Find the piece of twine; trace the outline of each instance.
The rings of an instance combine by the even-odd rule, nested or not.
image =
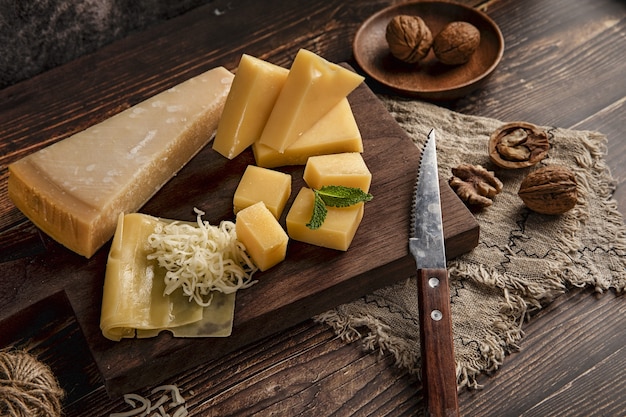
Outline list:
[[[61,402],[64,395],[63,391],[60,387],[55,376],[49,367],[27,352],[19,351],[10,352],[6,351],[0,351],[0,417],[60,417],[62,409]]]

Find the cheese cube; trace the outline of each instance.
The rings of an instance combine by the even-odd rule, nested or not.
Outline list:
[[[310,156],[348,152],[363,152],[362,138],[348,100],[344,98],[298,139],[281,153],[268,146],[255,142],[252,147],[257,165],[269,168],[290,165],[305,165],[307,160]]]
[[[277,220],[280,217],[291,192],[291,176],[281,172],[253,165],[249,165],[246,169],[241,179],[235,192],[233,200],[234,212],[236,214],[241,210],[258,202],[261,200]]]
[[[278,96],[286,80],[289,70],[254,57],[244,54],[241,59],[219,123],[212,148],[227,158],[232,159],[238,155],[255,141],[259,139]]]
[[[237,239],[244,244],[248,253],[251,257],[257,267],[262,271],[266,270],[277,264],[285,259],[288,241],[288,236],[271,212],[265,206],[263,202],[259,202],[238,212],[236,218],[236,227]]]
[[[340,153],[342,154],[323,155],[310,157],[307,162],[304,172],[303,177],[308,186],[314,189],[319,189],[326,185],[336,185],[350,187],[359,188],[368,193],[371,183],[372,176],[363,159],[361,153]]]
[[[57,241],[79,254],[89,257],[114,235],[119,213],[137,211],[211,139],[214,133],[234,76],[226,68],[219,67],[192,78],[87,129],[25,157],[9,166],[8,194],[16,206],[38,227]]]
[[[359,203],[355,205],[341,208],[333,207],[327,207],[328,212],[325,220],[320,228],[313,230],[305,225],[310,222],[313,210],[314,200],[314,193],[311,189],[303,187],[296,197],[287,215],[286,220],[287,233],[291,239],[319,246],[343,251],[347,251],[355,235],[364,213],[364,203]]]
[[[268,146],[281,153],[298,139],[304,132],[310,128],[353,90],[363,81],[363,77],[347,69],[328,61],[309,51],[302,49],[297,53],[286,81],[279,95],[265,127],[259,140],[261,144]]]

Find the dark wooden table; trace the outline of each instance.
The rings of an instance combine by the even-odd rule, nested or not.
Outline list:
[[[367,17],[394,2],[288,1],[216,0],[185,15],[132,36],[61,67],[0,91],[0,182],[0,203],[6,206],[6,164],[29,151],[29,143],[47,141],[93,124],[171,85],[219,64],[233,70],[244,52],[288,67],[299,47],[310,49],[332,61],[353,64],[351,44],[356,30]],[[602,131],[609,139],[607,161],[618,183],[615,196],[622,214],[626,213],[626,142],[622,139],[626,117],[626,4],[620,0],[500,0],[462,2],[485,9],[502,29],[506,46],[503,60],[485,87],[460,100],[440,104],[463,113],[570,128]],[[420,382],[394,367],[388,354],[365,353],[358,344],[349,345],[336,338],[331,330],[310,320],[166,381],[183,388],[191,416],[251,415],[376,416],[419,415],[422,403]],[[588,289],[572,289],[534,316],[524,327],[526,335],[520,350],[507,357],[497,373],[479,378],[484,389],[459,394],[462,416],[625,416],[623,394],[626,389],[626,308],[623,297],[610,292],[599,296]],[[56,337],[33,342],[41,348],[44,359],[55,360],[46,345],[74,350],[71,360],[83,362],[82,372],[61,376],[75,382],[69,387],[65,410],[67,416],[103,416],[126,409],[121,399],[109,399],[80,337],[80,330],[65,300],[59,300],[42,311],[28,310],[16,319],[14,332],[30,333],[21,323],[47,328]],[[16,225],[0,218],[0,231]],[[376,93],[386,91],[368,79],[368,84]],[[146,395],[153,386],[139,392]]]

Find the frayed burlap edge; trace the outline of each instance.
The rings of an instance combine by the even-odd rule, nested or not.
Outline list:
[[[612,271],[612,278],[593,273],[583,279],[580,274],[572,273],[576,259],[569,259],[565,256],[552,263],[544,275],[542,286],[514,274],[502,274],[494,269],[488,268],[472,260],[471,254],[461,256],[449,263],[448,267],[451,281],[468,279],[501,291],[502,299],[499,305],[499,313],[494,316],[491,326],[480,341],[479,357],[457,355],[457,379],[459,387],[480,388],[476,378],[481,374],[495,372],[503,363],[507,354],[520,348],[520,342],[524,336],[522,326],[531,313],[540,309],[559,295],[567,291],[567,286],[592,287],[598,292],[604,292],[612,288],[619,294],[623,293],[626,286],[626,264],[622,259]],[[603,158],[606,153],[606,138],[598,132],[584,132],[579,139],[588,152],[576,158],[577,166],[574,170],[581,186],[579,193],[580,202],[567,219],[570,224],[569,230],[578,230],[590,217],[588,202],[589,182],[593,182],[595,197],[602,200],[602,208],[607,221],[602,232],[613,241],[613,250],[617,253],[626,253],[626,229],[616,203],[612,198],[615,182]],[[339,338],[348,343],[360,340],[364,350],[391,353],[395,365],[419,376],[419,352],[415,352],[415,340],[395,336],[389,325],[370,314],[347,316],[334,309],[319,315],[314,319],[332,327]],[[457,122],[471,125],[476,119],[492,128],[502,123],[495,120],[449,112],[449,117]],[[420,147],[421,143],[401,115],[394,113],[396,99],[381,97],[389,110]],[[573,252],[579,249],[581,242],[577,242],[575,237],[566,233],[559,237],[559,244]],[[418,104],[432,110],[436,106],[426,103]],[[594,181],[586,181],[589,174]],[[459,164],[453,160],[448,164]],[[455,347],[458,353],[456,340]]]

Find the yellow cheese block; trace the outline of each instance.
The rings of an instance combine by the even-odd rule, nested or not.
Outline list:
[[[291,176],[285,173],[253,165],[249,165],[246,169],[239,183],[234,195],[233,202],[235,215],[241,210],[258,202],[261,200],[277,220],[280,217],[291,192]]]
[[[260,137],[278,96],[287,78],[289,70],[254,57],[244,54],[241,59],[218,126],[215,139],[212,148],[229,159],[233,159]]]
[[[353,152],[351,153],[345,153],[315,156],[309,158],[305,167],[303,177],[308,186],[314,189],[319,189],[326,185],[334,185],[359,188],[365,192],[369,192],[372,176],[361,154]]]
[[[363,144],[361,134],[353,114],[348,100],[344,98],[290,146],[281,153],[268,146],[255,142],[252,147],[257,165],[269,168],[290,165],[305,165],[310,156],[348,152],[363,152]]]
[[[289,238],[318,246],[344,251],[348,250],[363,217],[364,209],[364,203],[359,203],[355,205],[341,208],[333,207],[327,207],[328,212],[325,220],[320,228],[312,230],[305,225],[310,222],[314,203],[314,194],[311,189],[303,187],[296,197],[286,217],[286,225]]]
[[[91,257],[114,233],[119,213],[136,211],[144,204],[209,141],[214,133],[234,76],[226,69],[218,67],[169,89],[102,122],[26,157],[9,166],[8,193],[15,205],[43,231],[62,244],[81,255]]]
[[[302,49],[297,53],[286,81],[278,97],[259,141],[264,145],[268,146],[281,153],[298,139],[304,132],[310,128],[363,81],[363,77],[351,71],[336,64],[332,63],[309,51]]]
[[[213,293],[213,298],[210,306],[204,308],[184,295],[182,291],[176,291],[169,295],[164,295],[166,270],[160,267],[157,260],[149,260],[148,255],[153,251],[147,243],[149,237],[154,231],[157,224],[170,222],[143,214],[134,213],[126,215],[120,214],[108,259],[103,290],[100,326],[104,336],[118,342],[121,338],[144,337],[152,337],[167,329],[178,337],[223,337],[231,334],[234,313],[235,293],[227,294],[218,291]]]
[[[288,236],[271,212],[265,206],[263,202],[259,202],[238,212],[236,218],[236,225],[237,239],[246,246],[246,251],[249,253],[257,267],[262,271],[266,270],[277,264],[285,259],[288,242]]]

